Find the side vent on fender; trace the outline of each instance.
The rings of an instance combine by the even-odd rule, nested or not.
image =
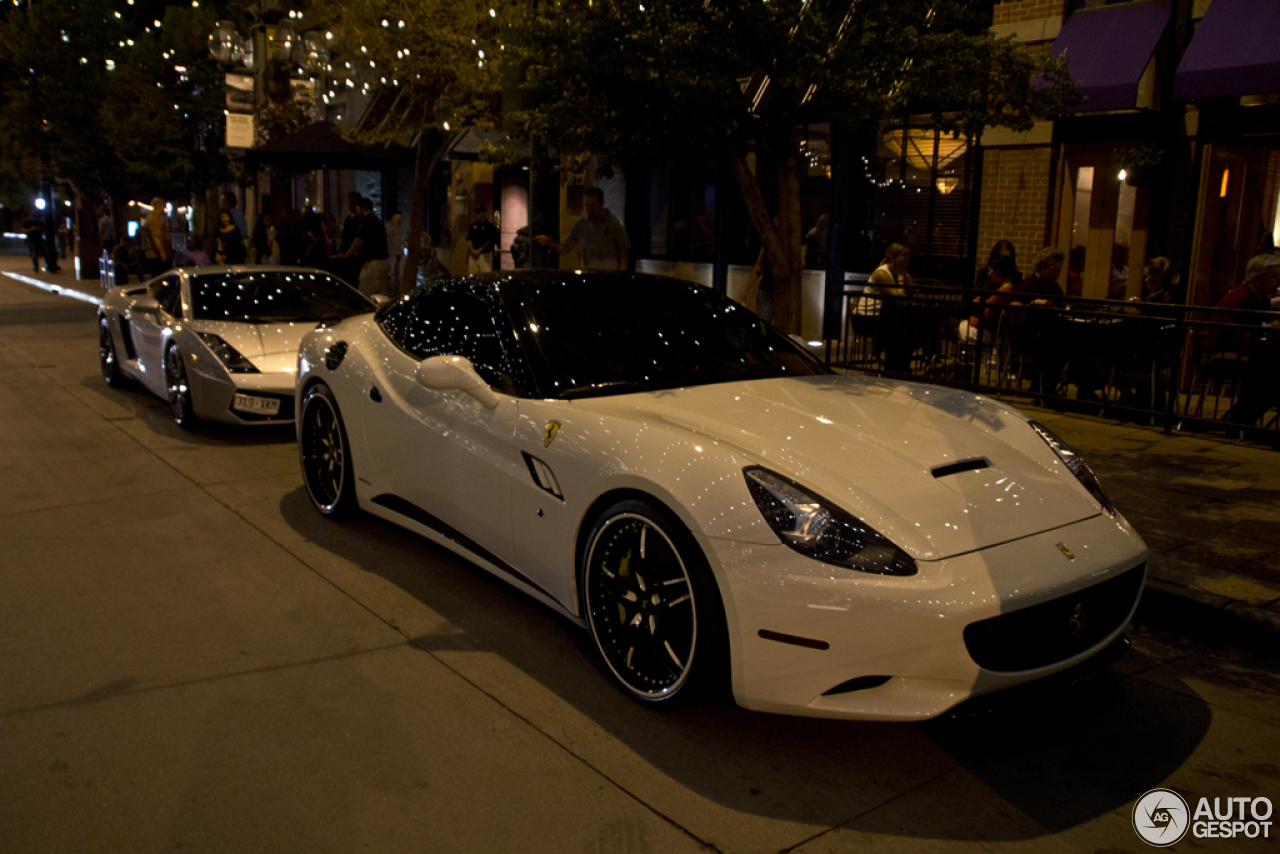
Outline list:
[[[346,341],[339,341],[332,345],[325,354],[324,363],[328,370],[333,371],[339,367],[345,357],[348,345]]]
[[[540,488],[563,502],[564,498],[557,480],[549,466],[543,461],[532,456],[526,452],[521,452],[535,484]]]
[[[136,360],[137,356],[132,336],[132,330],[128,319],[121,314],[118,318],[118,320],[125,349],[125,354],[128,360]]]

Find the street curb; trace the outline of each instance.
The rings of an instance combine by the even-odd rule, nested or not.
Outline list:
[[[1148,577],[1134,620],[1134,624],[1191,638],[1202,639],[1208,643],[1224,642],[1255,651],[1259,649],[1276,649],[1280,634],[1280,613],[1268,609]]]

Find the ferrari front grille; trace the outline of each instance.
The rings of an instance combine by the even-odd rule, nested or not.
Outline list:
[[[1134,606],[1142,587],[1145,569],[1143,564],[1107,581],[1046,602],[970,624],[964,629],[964,639],[971,658],[982,668],[996,672],[1018,672],[1044,667],[1073,657],[1091,648],[1123,626]]]

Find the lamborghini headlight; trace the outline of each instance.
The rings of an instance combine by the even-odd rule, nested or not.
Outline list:
[[[209,333],[198,333],[201,339],[228,370],[234,373],[257,373],[258,369],[244,356],[232,346],[216,335]]]
[[[1062,461],[1067,468],[1094,498],[1108,515],[1114,516],[1116,511],[1093,471],[1081,457],[1063,440],[1043,425],[1033,420],[1028,423],[1050,447]]]
[[[744,472],[749,491],[769,526],[787,546],[809,558],[868,573],[899,576],[914,575],[918,570],[913,559],[881,534],[851,515],[818,497],[788,479],[760,467],[748,467]]]

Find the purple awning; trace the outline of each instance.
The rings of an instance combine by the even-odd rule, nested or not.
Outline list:
[[[1080,91],[1086,101],[1075,110],[1092,112],[1131,109],[1136,107],[1138,83],[1153,55],[1158,42],[1170,18],[1171,0],[1152,2],[1078,11],[1067,19],[1052,47],[1052,56],[1067,61],[1072,79],[1081,82]]]
[[[1280,3],[1275,0],[1213,0],[1195,32],[1179,66],[1175,79],[1174,96],[1181,101],[1280,92]]]

